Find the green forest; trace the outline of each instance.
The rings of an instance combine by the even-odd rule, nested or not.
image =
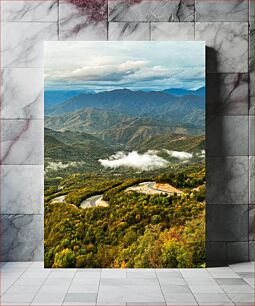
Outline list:
[[[146,177],[109,179],[91,175],[73,174],[46,188],[45,195],[45,267],[62,268],[95,268],[99,267],[106,268],[146,268],[205,267],[205,168],[201,166],[177,172],[166,172],[156,176]],[[127,192],[127,188],[145,181],[154,181],[160,183],[167,183],[182,190],[183,194],[146,194],[133,191]],[[96,206],[83,209],[79,206],[83,200],[91,196],[103,193],[103,200],[107,201],[109,205],[105,207]],[[53,199],[59,196],[65,196],[64,201],[51,203]]]

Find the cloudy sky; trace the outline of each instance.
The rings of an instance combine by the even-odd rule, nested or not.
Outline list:
[[[46,42],[44,51],[45,55],[45,87],[48,89],[82,89],[98,91],[115,89],[120,88],[127,88],[133,90],[159,90],[177,87],[177,88],[194,89],[204,86],[205,78],[205,49],[204,42],[115,42]]]

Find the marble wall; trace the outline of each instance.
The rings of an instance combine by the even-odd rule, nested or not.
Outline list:
[[[1,5],[1,167],[1,208],[2,260],[12,261],[43,260],[43,40],[205,40],[207,47],[207,230],[207,260],[209,265],[214,265],[237,261],[245,261],[253,259],[254,239],[253,233],[254,207],[254,135],[254,96],[253,92],[254,66],[253,51],[254,33],[254,15],[253,0],[129,0],[93,0],[93,6],[88,6],[88,0],[23,0],[2,0]]]

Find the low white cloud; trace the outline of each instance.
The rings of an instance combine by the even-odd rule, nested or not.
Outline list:
[[[127,153],[120,151],[115,154],[109,157],[109,159],[99,159],[99,161],[104,167],[109,168],[127,167],[143,171],[166,167],[168,165],[168,161],[167,161],[161,157],[157,156],[155,151],[149,151],[143,154],[140,154],[136,151],[134,151]]]
[[[69,162],[66,164],[61,163],[63,162],[48,162],[48,164],[46,168],[45,167],[45,172],[47,172],[51,170],[55,171],[65,169],[69,167],[78,167],[83,165],[85,163],[83,162]]]
[[[192,158],[193,156],[193,154],[191,153],[186,152],[182,151],[175,151],[165,150],[169,156],[177,158],[181,160],[187,160]]]
[[[205,157],[205,150],[201,150],[200,155],[199,153],[199,157]]]

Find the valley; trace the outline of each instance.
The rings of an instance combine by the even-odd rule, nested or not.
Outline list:
[[[50,102],[46,104],[45,128],[44,133],[45,153],[45,267],[106,267],[125,268],[144,267],[203,267],[205,259],[204,234],[205,194],[205,159],[204,102],[203,90],[193,91],[146,92],[121,89],[104,92],[70,93],[66,100],[62,101],[65,92],[61,94],[58,103],[51,103],[55,93],[50,95]]]

